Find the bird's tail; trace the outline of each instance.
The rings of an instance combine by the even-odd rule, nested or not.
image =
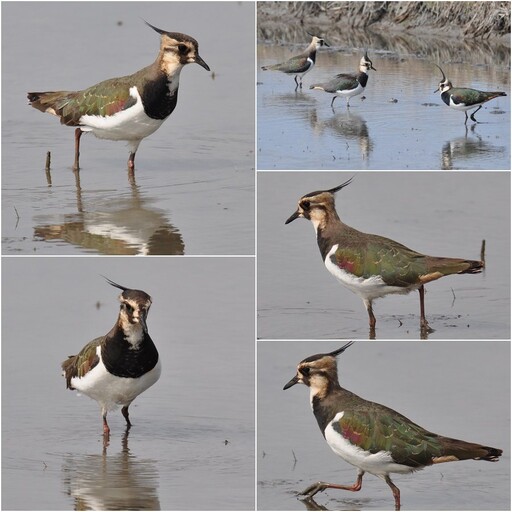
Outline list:
[[[69,91],[49,91],[47,92],[29,92],[27,96],[30,105],[39,110],[45,112],[61,117],[63,108],[67,105],[74,93]]]
[[[471,459],[476,460],[482,460],[496,462],[503,453],[501,449],[485,446],[478,444],[445,437],[440,437],[439,441],[443,449],[443,454],[433,459],[433,463],[438,463],[456,460],[467,460]]]
[[[427,256],[426,259],[426,264],[428,272],[425,276],[424,282],[426,282],[439,278],[439,277],[453,274],[474,274],[482,272],[485,265],[483,261],[469,260],[454,258],[435,257]]]
[[[467,264],[467,268],[460,271],[458,273],[462,274],[467,273],[473,274],[482,272],[485,266],[483,261],[469,260],[462,260],[462,261],[466,266]]]
[[[61,367],[63,371],[63,375],[66,379],[66,385],[67,389],[74,389],[71,384],[71,379],[73,375],[74,368],[77,357],[78,356],[74,355],[70,356],[66,360],[62,362]]]

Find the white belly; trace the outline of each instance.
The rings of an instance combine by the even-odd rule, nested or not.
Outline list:
[[[71,385],[78,391],[99,402],[102,406],[109,410],[120,406],[124,406],[129,404],[140,394],[157,382],[160,376],[161,370],[161,364],[159,360],[153,369],[138,379],[118,377],[112,375],[108,373],[102,361],[101,361],[82,378],[75,377],[71,379]]]
[[[463,103],[457,103],[459,104],[454,103],[451,96],[450,97],[450,102],[449,106],[454,109],[460,111],[465,111],[473,109],[475,109],[481,105],[482,105],[482,103],[478,103],[470,105],[467,105]]]
[[[327,269],[342,285],[346,287],[359,296],[364,300],[373,300],[384,296],[388,294],[405,294],[410,292],[411,290],[419,288],[420,285],[413,285],[409,287],[400,287],[387,285],[380,276],[372,276],[367,278],[355,276],[334,264],[331,260],[331,256],[335,253],[338,248],[338,243],[332,247],[324,262]]]
[[[336,91],[336,95],[343,97],[349,97],[347,98],[361,94],[365,89],[365,87],[362,87],[360,83],[358,81],[358,84],[356,88],[348,90],[338,90]]]
[[[80,128],[84,131],[91,131],[96,137],[111,140],[116,140],[139,141],[155,132],[161,125],[165,119],[153,119],[147,116],[144,110],[139,92],[136,86],[130,87],[130,95],[137,100],[133,106],[125,110],[120,111],[110,116],[103,116],[83,115],[80,119]]]
[[[332,450],[339,456],[352,465],[376,476],[382,477],[390,473],[408,473],[415,470],[409,467],[398,464],[393,461],[390,453],[385,451],[381,451],[374,454],[364,450],[352,444],[333,429],[332,423],[336,423],[339,419],[343,417],[344,412],[339,412],[335,417],[331,423],[328,424],[324,432],[326,441]]]

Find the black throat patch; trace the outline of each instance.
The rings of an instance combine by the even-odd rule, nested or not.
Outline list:
[[[167,76],[163,73],[160,73],[156,79],[145,84],[141,96],[145,112],[150,118],[163,120],[171,114],[177,105],[178,93],[178,86],[172,95],[169,92],[169,85]],[[175,81],[179,79],[179,77],[174,77]]]
[[[158,352],[151,338],[148,334],[144,334],[142,339],[137,348],[132,348],[131,344],[125,340],[123,331],[117,326],[106,336],[106,340],[103,344],[101,353],[103,362],[108,372],[118,377],[134,378],[138,378],[145,374],[154,368],[158,361]]]

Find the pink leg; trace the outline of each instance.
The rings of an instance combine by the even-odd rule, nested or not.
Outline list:
[[[400,500],[400,490],[396,486],[391,480],[388,475],[386,475],[385,480],[386,482],[390,487],[393,493],[394,498],[395,502],[395,510],[398,511],[400,510],[400,505],[401,507]]]
[[[427,333],[429,333],[433,332],[433,330],[429,325],[425,316],[424,297],[425,292],[424,287],[425,286],[421,285],[418,290],[420,298],[420,326],[421,330]]]
[[[128,168],[131,172],[132,171],[135,169],[134,158],[135,160],[135,152],[131,152],[129,156],[128,163]]]

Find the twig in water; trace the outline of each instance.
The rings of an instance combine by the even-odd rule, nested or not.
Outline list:
[[[294,463],[292,468],[292,472],[294,470],[296,466],[298,461],[297,460],[296,456],[293,449],[292,448],[292,452],[294,459]]]
[[[15,229],[16,229],[19,223],[20,219],[19,213],[18,212],[15,206],[13,206],[14,209],[16,214],[17,220],[16,219]]]
[[[52,152],[48,151],[46,157],[45,172],[48,186],[52,186],[51,169],[50,170],[51,158],[51,153]]]
[[[480,258],[483,263],[483,264],[485,268],[485,250],[486,242],[485,240],[486,239],[482,240],[481,249]]]

